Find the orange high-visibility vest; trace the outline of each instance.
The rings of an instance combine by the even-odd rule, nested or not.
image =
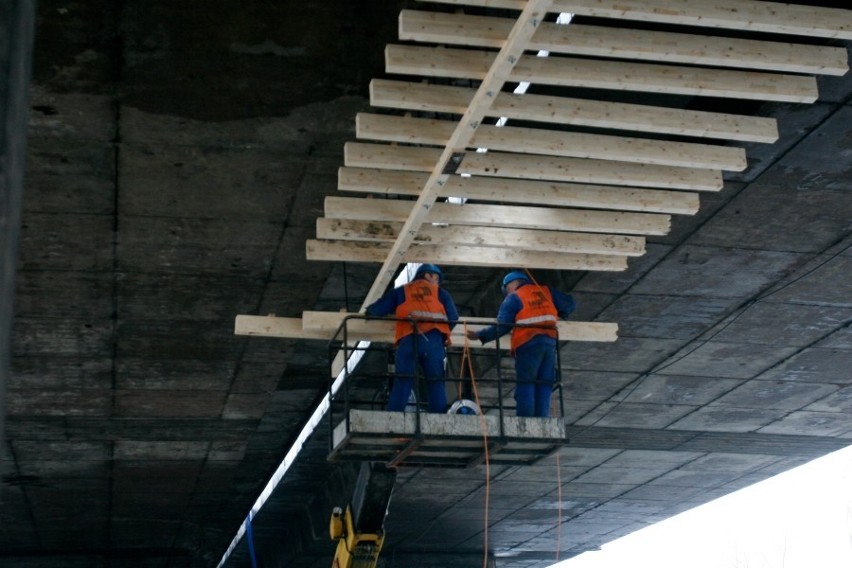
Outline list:
[[[512,329],[511,344],[512,353],[519,347],[537,335],[544,334],[556,339],[557,335],[556,326],[558,318],[558,314],[549,289],[541,286],[528,284],[521,287],[515,291],[522,303],[522,308],[516,315],[515,322],[516,326]],[[524,324],[536,327],[520,327]]]
[[[410,321],[403,321],[410,319],[418,321],[416,329],[419,333],[425,333],[433,329],[439,329],[447,339],[450,334],[450,329],[448,324],[446,311],[439,298],[439,287],[423,279],[419,279],[403,286],[405,301],[396,308],[395,315],[398,320],[396,326],[395,342],[414,332],[415,328]]]

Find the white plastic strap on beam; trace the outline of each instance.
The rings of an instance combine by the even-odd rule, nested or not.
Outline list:
[[[240,527],[218,564],[216,568],[222,568],[240,541],[246,533],[247,523],[254,519],[297,458],[307,440],[316,429],[330,407],[330,401],[336,395],[343,383],[345,377],[354,371],[370,344],[370,341],[359,341],[347,361],[346,366],[336,377],[330,389],[330,396],[324,397],[312,414],[310,418],[253,505],[245,521]],[[395,286],[401,286],[411,281],[421,263],[409,263],[395,280]]]

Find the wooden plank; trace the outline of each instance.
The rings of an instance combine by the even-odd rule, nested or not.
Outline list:
[[[554,11],[566,11],[577,15],[614,18],[716,28],[721,28],[783,34],[846,39],[852,39],[852,12],[848,10],[771,2],[744,0],[679,0],[675,2],[668,0],[621,0],[602,3],[598,0],[557,0],[552,7]]]
[[[573,158],[528,156],[495,152],[467,154],[458,169],[458,173],[482,176],[516,177],[534,180],[550,180],[562,182],[595,183],[676,189],[691,189],[699,191],[720,191],[723,186],[721,172],[691,168],[685,168]]]
[[[606,322],[593,322],[559,321],[557,327],[559,338],[565,341],[598,341],[611,342],[617,339],[618,324]],[[332,334],[339,328],[344,318],[359,315],[354,313],[336,312],[305,311],[302,315],[302,324],[304,329],[319,333]],[[465,325],[469,330],[477,331],[496,322],[493,318],[477,317],[465,317],[460,319],[453,331],[454,343],[461,343],[455,339],[463,339]],[[353,319],[349,320],[348,325],[355,329],[387,329],[388,336],[392,339],[395,322],[390,320],[374,319]],[[493,342],[488,345],[493,346]]]
[[[845,48],[838,47],[805,45],[786,42],[773,42],[734,38],[592,26],[569,26],[550,24],[535,35],[529,46],[532,50],[547,49],[557,53],[709,66],[796,73],[843,76],[848,70],[848,54]]]
[[[234,331],[235,335],[289,339],[311,339],[329,341],[334,337],[344,316],[353,314],[340,313],[304,312],[304,318],[287,318],[271,316],[243,315],[236,315]],[[600,342],[612,342],[617,340],[618,324],[603,322],[590,322],[560,321],[557,325],[560,341]],[[384,319],[350,319],[347,328],[347,338],[352,341],[371,341],[385,343],[393,343],[395,322]],[[463,345],[465,340],[464,328],[476,331],[490,325],[493,321],[486,318],[464,318],[453,330],[451,339],[454,345]],[[475,341],[475,347],[496,348],[496,341],[483,345]],[[500,343],[503,348],[507,348],[508,343],[505,339]]]
[[[492,56],[488,69],[481,77],[482,81],[449,140],[432,167],[430,176],[408,217],[400,234],[390,251],[364,300],[366,305],[378,298],[394,277],[397,267],[402,261],[420,226],[424,221],[436,199],[439,188],[444,185],[456,154],[465,148],[497,94],[501,91],[513,68],[521,57],[529,40],[546,15],[552,0],[528,0],[522,10],[498,53]]]
[[[360,143],[356,142],[345,142],[344,147],[344,162],[345,166],[376,168],[403,171],[431,172],[436,159],[441,158],[441,151],[433,148]]]
[[[844,75],[848,70],[848,55],[845,48],[700,35],[573,24],[569,26],[545,22],[534,35],[528,46],[530,50],[542,50],[552,53],[709,66],[767,70],[794,73]],[[474,47],[499,47],[511,28],[512,20],[505,18],[479,16],[455,13],[402,10],[399,19],[399,39],[405,40]]]
[[[563,56],[543,58],[524,54],[513,68],[509,80],[567,87],[573,87],[760,100],[784,102],[813,103],[818,97],[816,78],[808,76],[796,76],[763,72],[730,70],[668,65],[572,58]],[[447,77],[473,79],[481,79],[489,68],[494,58],[493,52],[472,50],[390,44],[386,49],[386,72],[431,77]]]
[[[506,117],[511,119],[580,126],[754,142],[773,143],[779,138],[776,119],[641,105],[529,94],[520,95],[502,92],[497,97],[488,114],[493,117]],[[370,104],[375,107],[387,107],[405,110],[462,114],[475,90],[469,88],[380,79],[374,79],[370,84]]]
[[[852,39],[852,14],[849,10],[749,0],[649,0],[555,0],[549,10],[556,12],[567,12],[576,15],[692,26],[831,38]],[[484,6],[495,8],[522,9],[525,0],[421,0],[431,2],[457,5]]]
[[[272,315],[263,316],[255,315],[236,315],[234,329],[234,335],[299,339],[309,339],[328,340],[332,334],[324,330],[303,329],[302,318],[280,317]],[[384,333],[365,336],[359,339],[374,339],[379,340],[384,337]]]
[[[595,185],[513,179],[509,178],[451,176],[438,194],[442,197],[458,197],[480,201],[491,201],[565,207],[585,207],[589,208],[691,215],[697,213],[699,206],[698,194],[692,192],[659,190],[621,186]],[[377,169],[344,167],[338,169],[338,190],[383,194],[418,195],[426,177],[425,173]]]
[[[630,186],[703,191],[720,191],[723,186],[722,173],[703,169],[574,158],[520,155],[501,152],[467,152],[457,167],[457,173],[478,176],[531,179],[564,182]],[[346,166],[408,171],[428,171],[429,161],[440,153],[433,148],[400,146],[347,142],[344,147],[344,162]]]
[[[670,216],[660,214],[572,209],[474,204],[457,205],[446,203],[435,203],[423,222],[428,223],[444,223],[452,225],[491,226],[520,228],[639,235],[664,235],[670,230]],[[369,221],[405,221],[416,202],[411,201],[380,199],[368,199],[328,196],[325,200],[325,217],[330,218]]]
[[[472,149],[485,148],[490,150],[605,160],[696,168],[741,171],[747,167],[745,150],[741,148],[702,144],[551,130],[546,129],[508,126],[504,127],[482,124],[477,129],[468,146]],[[435,119],[365,113],[357,113],[356,118],[356,134],[358,138],[388,142],[399,142],[441,146],[445,145],[455,126],[454,122]]]
[[[249,315],[237,315],[235,319],[234,334],[246,336],[297,339],[303,339],[329,341],[333,338],[336,329],[320,329],[303,327],[303,318]],[[390,322],[377,322],[385,325],[371,326],[360,326],[354,329],[349,329],[348,341],[364,341],[393,342],[393,325],[386,325]]]
[[[271,316],[243,315],[237,315],[235,321],[235,327],[234,331],[235,335],[245,335],[267,337],[300,337],[302,332],[301,318],[288,318]]]
[[[535,269],[566,270],[616,271],[624,271],[627,267],[626,256],[565,253],[455,245],[413,245],[408,248],[403,256],[402,262],[437,263],[442,265],[496,267],[514,266]],[[333,241],[307,239],[306,244],[306,256],[308,260],[337,262],[342,261],[374,263],[382,263],[392,248],[392,244],[354,241]]]
[[[251,315],[236,315],[233,334],[241,336],[265,337],[284,339],[303,339],[329,341],[333,338],[344,316],[352,314],[313,312],[304,312],[306,319]],[[560,340],[566,341],[603,342],[612,342],[617,340],[618,327],[616,323],[561,321],[557,323]],[[366,320],[351,319],[347,329],[347,340],[352,341],[366,341],[386,343],[393,343],[395,323],[387,319]],[[488,325],[486,318],[465,318],[454,328],[451,339],[455,345],[464,345],[464,339],[465,321],[469,329],[478,330]],[[490,342],[484,345],[475,342],[475,346],[493,349],[497,342]],[[509,343],[505,340],[500,343],[504,349]]]
[[[641,256],[645,251],[645,241],[644,237],[510,228],[423,224],[413,242],[420,244],[465,245],[540,251],[564,252],[588,254],[608,254],[630,256]],[[393,242],[402,228],[402,222],[381,222],[320,218],[316,221],[316,237],[323,240],[349,240],[379,242]]]

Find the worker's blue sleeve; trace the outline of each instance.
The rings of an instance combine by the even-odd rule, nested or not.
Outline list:
[[[490,342],[510,332],[515,321],[517,313],[521,310],[522,306],[521,300],[516,294],[512,293],[507,296],[503,301],[498,311],[497,319],[498,323],[479,331],[477,335],[483,344]]]
[[[394,314],[398,306],[405,301],[404,292],[402,287],[396,287],[383,295],[380,299],[369,305],[366,309],[366,314],[370,316],[381,317]]]
[[[446,312],[449,323],[450,329],[454,328],[459,318],[459,315],[457,309],[451,296],[447,291],[442,288],[439,288],[439,300],[443,305]]]
[[[560,318],[563,319],[567,319],[570,314],[576,309],[576,303],[573,296],[564,293],[552,287],[548,287],[551,293],[555,307]]]

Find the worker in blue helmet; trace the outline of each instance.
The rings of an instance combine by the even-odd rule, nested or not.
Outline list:
[[[497,324],[476,332],[471,330],[466,333],[470,339],[478,339],[484,344],[511,332],[511,351],[515,359],[516,377],[515,399],[517,404],[516,412],[518,416],[549,417],[551,396],[556,376],[557,319],[565,319],[574,311],[576,304],[573,297],[549,286],[537,284],[528,273],[520,270],[513,270],[505,275],[502,284],[502,290],[505,296],[497,315]]]
[[[429,412],[444,413],[447,409],[447,400],[445,386],[445,368],[446,346],[450,341],[450,334],[458,319],[458,312],[450,294],[440,286],[443,280],[442,270],[434,264],[422,264],[417,269],[412,281],[389,291],[378,300],[366,308],[367,315],[380,317],[393,314],[397,321],[395,337],[396,354],[395,363],[395,375],[387,407],[391,411],[404,411],[413,387],[416,368],[419,363],[426,380]]]

